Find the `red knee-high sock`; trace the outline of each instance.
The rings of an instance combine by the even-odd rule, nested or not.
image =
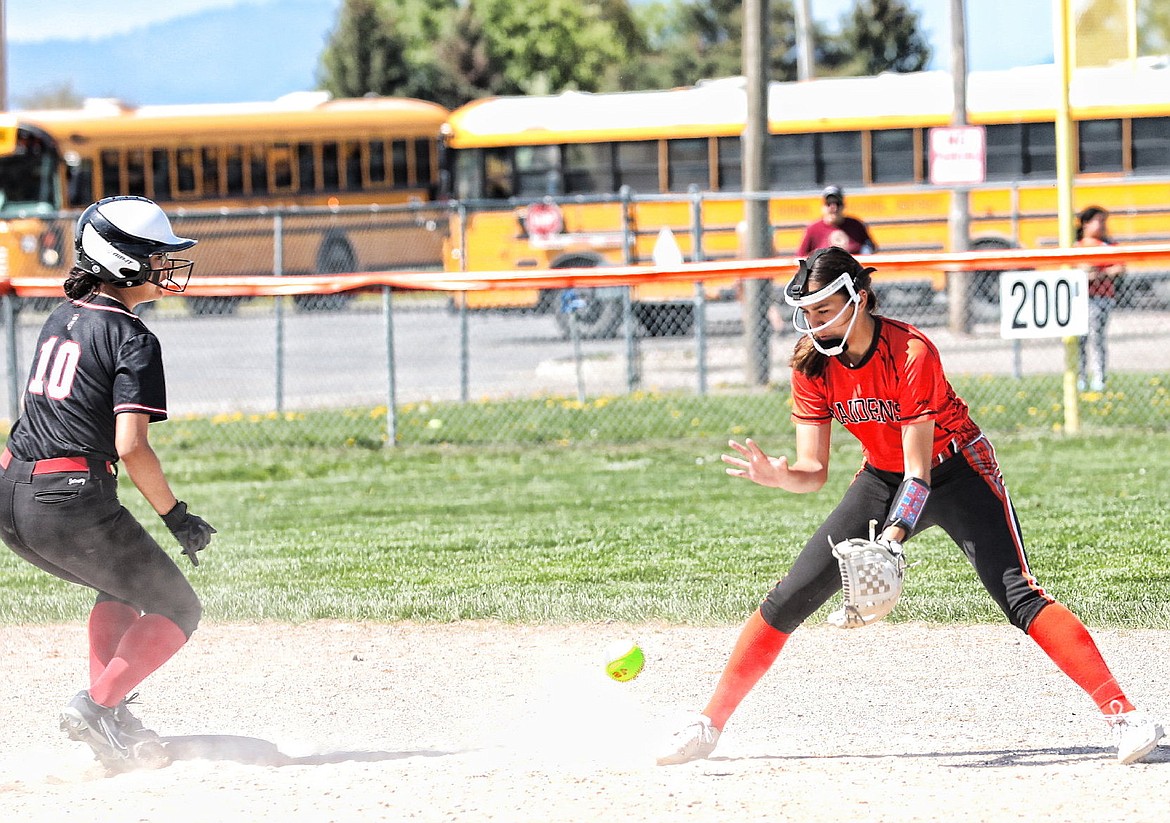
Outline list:
[[[765,622],[758,609],[747,621],[741,632],[714,692],[703,714],[710,718],[715,727],[721,729],[743,699],[775,661],[790,635],[773,628]]]
[[[140,617],[123,636],[112,659],[90,688],[90,697],[100,705],[114,706],[137,685],[171,657],[185,644],[187,637],[172,620],[157,614],[147,614]]]
[[[1043,609],[1033,621],[1027,633],[1066,675],[1084,690],[1104,713],[1111,714],[1132,711],[1134,707],[1128,700],[1106,664],[1090,634],[1080,619],[1060,603],[1053,603]]]
[[[88,620],[89,663],[90,681],[91,685],[95,682],[115,655],[117,647],[123,636],[140,617],[139,610],[121,601],[99,601],[92,609]]]

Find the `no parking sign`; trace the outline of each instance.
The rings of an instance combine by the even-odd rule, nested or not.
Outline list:
[[[929,131],[929,163],[930,183],[937,185],[961,185],[982,183],[985,179],[986,165],[986,139],[984,127],[979,126],[932,127]]]

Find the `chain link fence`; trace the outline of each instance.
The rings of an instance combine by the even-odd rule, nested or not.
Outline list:
[[[177,439],[199,427],[223,447],[260,448],[278,443],[285,424],[291,441],[366,445],[435,442],[618,442],[649,438],[754,435],[788,428],[787,363],[796,339],[790,310],[774,304],[762,329],[762,339],[747,340],[742,283],[682,284],[689,297],[646,301],[646,292],[620,286],[541,293],[528,307],[470,307],[460,293],[381,289],[306,297],[170,296],[143,310],[144,319],[163,341],[172,421],[159,435]],[[195,276],[228,273],[293,275],[319,271],[434,270],[451,207],[349,214],[320,213],[175,216],[176,231],[202,240]],[[1002,340],[995,296],[982,272],[969,277],[970,311],[963,330],[954,331],[945,292],[876,284],[883,312],[923,328],[939,346],[947,372],[981,424],[990,429],[1058,430],[1066,424],[1064,381],[1068,352],[1063,339]],[[1107,330],[1109,370],[1105,389],[1077,395],[1082,424],[1165,428],[1170,404],[1170,304],[1160,279],[1143,277],[1124,282]],[[3,348],[6,376],[0,395],[9,423],[16,412],[40,326],[54,299],[5,296]],[[320,238],[351,238],[361,233],[361,241],[325,252]]]

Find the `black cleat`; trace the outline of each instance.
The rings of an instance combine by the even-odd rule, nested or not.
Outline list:
[[[128,705],[135,702],[139,693],[135,692],[122,700],[112,708],[114,719],[122,733],[123,737],[138,742],[152,742],[161,744],[160,736],[152,730],[146,728],[140,719],[131,713]]]
[[[170,759],[157,735],[142,727],[142,723],[132,716],[123,703],[111,708],[98,705],[84,689],[71,699],[61,713],[60,727],[71,739],[86,743],[93,751],[97,759],[110,771],[120,772],[138,768],[154,769],[169,765]],[[124,729],[119,721],[119,713],[124,721],[138,727]]]

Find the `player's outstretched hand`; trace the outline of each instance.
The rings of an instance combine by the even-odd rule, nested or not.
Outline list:
[[[189,513],[185,502],[179,500],[174,507],[161,518],[183,548],[182,553],[186,555],[194,566],[198,566],[197,552],[206,547],[217,530],[199,516]]]
[[[728,475],[735,477],[743,477],[763,486],[782,488],[784,479],[788,474],[788,459],[784,456],[773,458],[765,454],[750,437],[743,445],[733,440],[728,444],[743,457],[725,454],[720,458],[731,467],[725,470]]]

